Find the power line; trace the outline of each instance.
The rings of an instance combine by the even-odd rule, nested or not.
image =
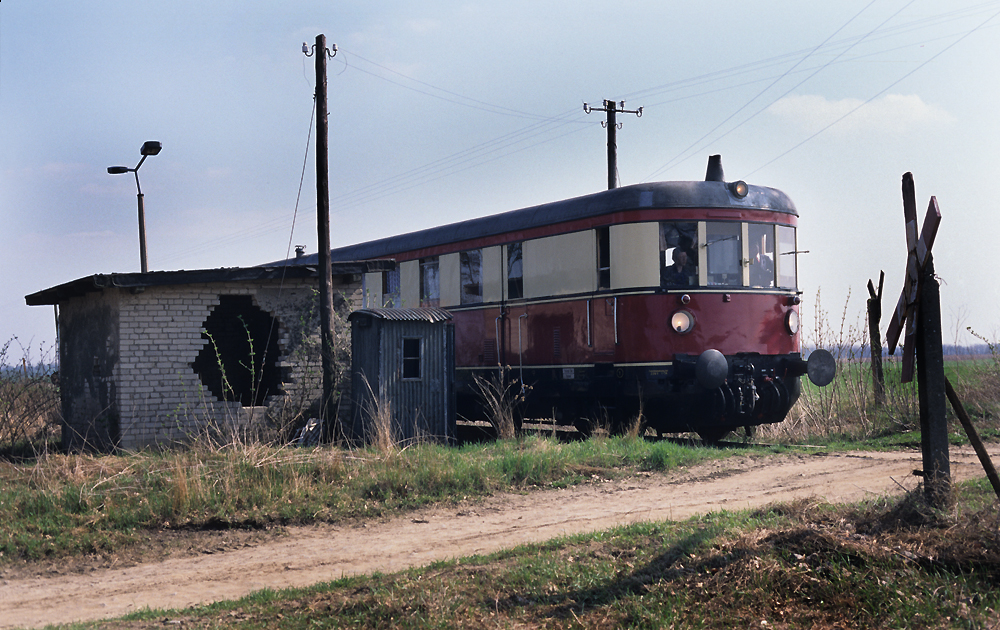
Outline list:
[[[975,32],[1000,15],[997,11],[981,23],[961,36],[953,42],[884,88],[856,107],[847,112],[835,120],[764,164],[747,174],[748,177],[782,158],[819,135],[865,106],[936,59]]]

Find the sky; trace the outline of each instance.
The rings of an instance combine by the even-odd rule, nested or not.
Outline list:
[[[1000,182],[1000,0],[729,1],[703,2],[553,0],[303,1],[0,0],[0,344],[12,339],[33,353],[55,343],[53,309],[24,305],[28,294],[92,274],[140,270],[134,175],[108,175],[109,165],[136,166],[143,141],[158,140],[164,147],[138,170],[145,203],[148,260],[151,271],[251,266],[294,255],[295,244],[316,252],[315,137],[313,133],[314,59],[301,53],[321,33],[339,49],[329,63],[331,242],[338,246],[601,191],[607,187],[605,114],[583,110],[611,98],[643,113],[618,118],[619,183],[704,179],[708,155],[721,153],[726,179],[779,188],[799,209],[800,287],[807,341],[819,315],[830,321],[827,334],[861,326],[868,281],[886,272],[883,328],[902,288],[906,251],[900,187],[903,172],[914,173],[920,219],[934,195],[944,216],[933,252],[941,287],[944,342],[975,343],[964,328],[994,340],[1000,330],[1000,281],[977,273],[981,262],[992,268],[1000,217],[994,184]]]

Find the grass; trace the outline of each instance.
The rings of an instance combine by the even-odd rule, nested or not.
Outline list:
[[[919,428],[919,405],[916,379],[907,384],[901,383],[901,348],[892,356],[883,356],[885,402],[877,401],[871,371],[867,317],[863,314],[854,322],[849,322],[847,301],[837,326],[832,324],[817,295],[815,302],[815,324],[803,345],[826,348],[832,352],[838,363],[838,374],[829,386],[818,388],[802,377],[803,393],[783,423],[759,427],[758,440],[790,444],[824,444],[857,448],[857,444],[891,447],[895,444],[907,445],[915,439],[919,444],[919,436],[912,436]],[[1000,439],[1000,349],[993,343],[970,331],[988,346],[991,353],[986,355],[969,354],[945,357],[945,374],[952,383],[984,439]],[[947,411],[956,433],[962,433],[950,405]]]
[[[162,627],[164,623],[201,627],[244,628],[445,628],[517,627],[526,628],[988,628],[1000,623],[1000,525],[986,483],[961,485],[963,514],[942,514],[922,505],[919,492],[895,499],[840,506],[804,501],[741,512],[719,512],[676,523],[644,523],[598,533],[571,537],[397,573],[348,578],[303,589],[258,592],[245,598],[182,611],[143,611],[123,619],[73,627],[130,628]]]
[[[287,449],[261,446],[140,453],[116,456],[50,455],[25,463],[0,462],[0,563],[110,551],[138,543],[144,531],[165,528],[262,528],[274,525],[377,517],[440,502],[452,502],[502,491],[572,485],[598,474],[611,477],[637,471],[661,471],[727,454],[723,451],[625,438],[598,439],[565,444],[550,438],[528,437],[456,448],[422,443],[398,450],[320,448],[316,449]]]

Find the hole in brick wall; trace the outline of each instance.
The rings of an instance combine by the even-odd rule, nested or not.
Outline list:
[[[220,302],[204,322],[202,338],[209,340],[191,365],[206,387],[219,399],[239,402],[244,406],[263,406],[266,396],[281,393],[280,370],[278,366],[279,348],[278,343],[279,333],[277,321],[253,303],[250,295],[222,295]]]

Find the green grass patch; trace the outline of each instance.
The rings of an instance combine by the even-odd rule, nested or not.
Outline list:
[[[75,554],[102,553],[139,542],[146,531],[167,528],[256,528],[274,525],[378,517],[431,504],[484,496],[500,491],[571,485],[598,476],[608,478],[640,471],[664,471],[712,457],[726,457],[730,451],[624,438],[595,439],[570,443],[539,437],[526,438],[452,448],[424,443],[391,452],[332,448],[286,449],[261,446],[214,449],[196,448],[172,452],[148,452],[115,456],[51,455],[22,463],[0,462],[0,563]]]
[[[998,543],[996,505],[988,486],[974,482],[958,487],[963,513],[937,513],[921,503],[920,494],[843,506],[802,501],[743,512],[720,512],[679,522],[644,523],[598,533],[571,537],[392,574],[350,578],[303,589],[263,591],[234,602],[224,602],[185,611],[144,611],[119,620],[73,627],[130,628],[161,627],[167,622],[199,627],[248,628],[469,628],[492,627],[555,628],[828,628],[993,627],[1000,619],[1000,547]]]

